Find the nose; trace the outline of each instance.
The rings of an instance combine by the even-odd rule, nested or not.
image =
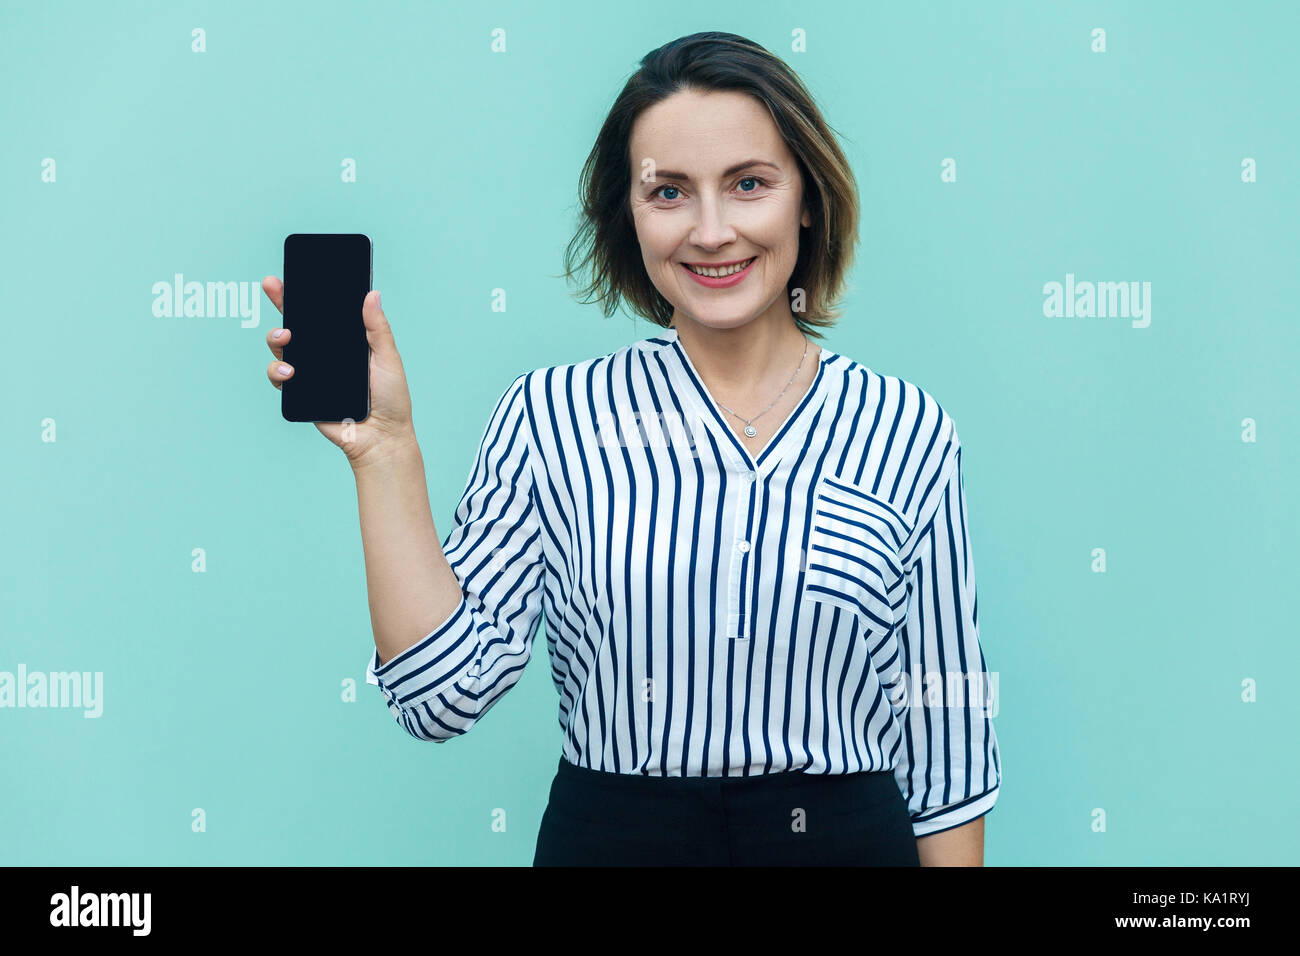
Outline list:
[[[735,231],[726,220],[724,211],[725,205],[717,196],[705,195],[697,205],[699,212],[691,233],[691,242],[702,248],[714,249],[735,240]]]

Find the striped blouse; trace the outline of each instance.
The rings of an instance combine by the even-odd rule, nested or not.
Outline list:
[[[822,348],[815,381],[758,456],[740,443],[671,328],[604,356],[520,374],[505,390],[490,417],[443,549],[463,588],[462,601],[425,638],[384,664],[374,652],[366,671],[402,728],[418,739],[442,743],[469,730],[521,678],[542,613],[563,736],[562,755],[574,765],[617,773],[692,776],[893,771],[918,837],[968,823],[993,808],[1002,778],[992,718],[997,700],[978,638],[976,594],[956,424],[925,390]]]

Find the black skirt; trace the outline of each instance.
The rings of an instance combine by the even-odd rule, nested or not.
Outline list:
[[[710,777],[667,777],[597,771],[573,765],[561,757],[537,839],[534,866],[807,866],[919,866],[916,842],[905,802],[891,771],[844,774],[812,774],[799,771],[746,776]]]

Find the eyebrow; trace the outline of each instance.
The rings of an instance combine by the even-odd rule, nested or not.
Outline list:
[[[754,159],[749,159],[736,164],[723,171],[723,177],[727,177],[744,169],[756,166],[766,166],[781,172],[780,167],[773,163],[764,160]],[[673,179],[691,182],[691,177],[681,172],[657,169],[655,179]]]

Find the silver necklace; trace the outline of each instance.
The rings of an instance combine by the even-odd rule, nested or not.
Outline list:
[[[804,352],[798,367],[790,380],[773,402],[761,412],[749,419],[745,418],[718,401],[718,405],[731,414],[745,422],[744,434],[749,437],[754,437],[758,432],[751,423],[771,409],[777,403],[797,377],[806,357],[808,346],[808,339],[804,334],[805,345]]]

